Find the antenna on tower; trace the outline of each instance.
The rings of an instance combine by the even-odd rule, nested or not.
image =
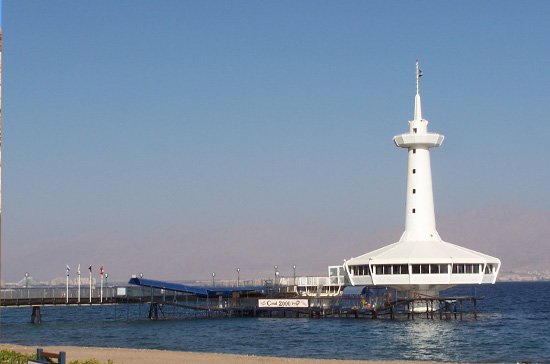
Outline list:
[[[416,86],[415,105],[414,116],[414,120],[422,120],[421,101],[419,91],[419,81],[421,76],[422,78],[422,71],[419,66],[419,61],[417,58],[416,63]]]
[[[423,74],[422,71],[419,66],[419,61],[417,58],[416,63],[416,94],[419,94],[419,81]]]

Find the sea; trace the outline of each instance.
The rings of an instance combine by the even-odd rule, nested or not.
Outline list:
[[[50,306],[42,308],[42,323],[37,325],[30,324],[31,307],[0,308],[0,342],[34,346],[63,345],[114,347],[237,354],[261,356],[335,359],[393,360],[424,360],[442,362],[485,363],[550,363],[550,282],[502,282],[494,285],[471,286],[455,288],[447,295],[475,295],[483,298],[477,305],[479,312],[477,320],[470,314],[465,314],[462,320],[440,320],[438,315],[432,320],[420,315],[414,320],[400,319],[336,318],[198,318],[188,315],[177,318],[152,321],[147,319],[148,307],[144,305],[116,305],[69,307]]]

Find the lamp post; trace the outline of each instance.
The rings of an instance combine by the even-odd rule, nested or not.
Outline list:
[[[103,301],[103,286],[104,270],[103,266],[104,265],[100,266],[100,271],[99,269],[100,275],[100,303],[104,302]]]
[[[215,285],[215,272],[212,272],[212,284],[214,288]]]
[[[143,287],[144,286],[140,285],[141,289],[141,296],[140,301],[143,297]],[[144,278],[143,277],[143,273],[141,271],[139,274],[140,279]]]
[[[295,287],[296,283],[296,265],[293,265],[293,284]]]
[[[106,296],[108,297],[109,290],[108,285],[108,280],[109,274],[107,273],[105,273],[105,285],[107,292]],[[107,301],[107,298],[106,299]]]
[[[237,274],[237,287],[241,286],[240,285],[240,268],[236,268]]]
[[[77,273],[77,283],[78,287],[77,300],[80,305],[81,297],[81,275],[80,264],[78,264]]]
[[[27,272],[25,272],[25,287],[27,291],[27,298],[31,297],[30,296],[28,284],[29,273]]]

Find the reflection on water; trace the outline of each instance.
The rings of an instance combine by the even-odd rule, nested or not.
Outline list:
[[[453,341],[451,336],[454,336],[454,330],[447,330],[441,322],[429,320],[415,320],[415,322],[406,322],[403,326],[403,341],[408,345],[408,349],[411,353],[411,356],[405,359],[412,359],[416,360],[430,357],[430,360],[441,361],[448,360],[448,354],[443,346],[446,342]]]
[[[486,297],[479,305],[481,311],[478,322],[469,317],[465,321],[447,320],[440,321],[434,314],[434,320],[418,317],[414,320],[360,319],[351,318],[307,319],[255,318],[170,320],[150,321],[146,319],[148,306],[58,307],[44,307],[42,325],[30,325],[31,308],[1,309],[0,341],[31,345],[77,345],[166,349],[171,350],[232,353],[258,355],[319,358],[401,360],[422,360],[464,362],[514,362],[528,360],[534,362],[550,361],[550,337],[548,329],[550,311],[546,303],[550,301],[550,283],[533,283],[513,284],[509,283],[478,288],[478,293]]]

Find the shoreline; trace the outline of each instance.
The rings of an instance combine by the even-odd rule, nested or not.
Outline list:
[[[322,359],[294,358],[254,356],[230,354],[191,352],[185,352],[150,349],[111,348],[97,347],[65,346],[32,346],[13,344],[0,343],[0,350],[11,350],[26,354],[31,354],[36,353],[36,348],[41,347],[44,351],[56,353],[60,351],[65,351],[67,356],[67,361],[94,359],[99,360],[102,364],[107,362],[110,358],[115,364],[147,364],[176,363],[219,364],[255,364],[260,363],[264,364],[277,363],[300,364],[326,363],[327,364],[355,364],[359,363],[384,364],[435,363],[426,361],[378,360],[356,360]]]

